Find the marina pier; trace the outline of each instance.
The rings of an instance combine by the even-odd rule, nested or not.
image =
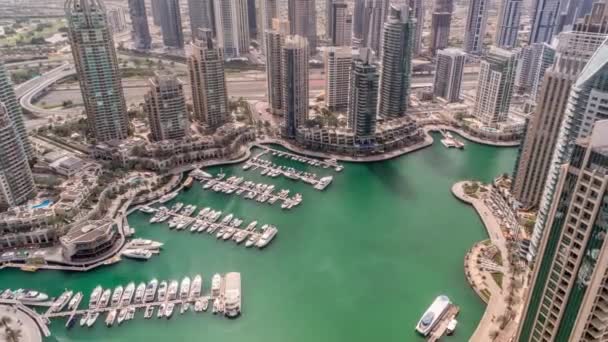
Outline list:
[[[174,311],[183,314],[191,310],[195,312],[203,312],[210,308],[213,314],[218,314],[233,318],[239,316],[241,312],[241,280],[240,273],[231,272],[224,275],[216,274],[211,278],[211,285],[207,294],[203,294],[203,279],[202,275],[196,275],[192,280],[188,277],[184,277],[180,282],[173,280],[159,282],[155,279],[148,282],[140,282],[136,289],[134,282],[111,289],[97,286],[92,292],[85,304],[83,293],[67,290],[53,301],[39,300],[48,297],[43,293],[27,290],[0,290],[0,305],[4,305],[18,309],[34,319],[45,336],[50,335],[47,325],[55,318],[68,318],[65,326],[69,329],[73,327],[78,319],[81,326],[92,327],[100,317],[104,316],[106,326],[111,327],[116,322],[120,324],[134,318],[137,311],[144,310],[144,318],[151,319],[156,312],[156,317],[170,319],[173,315]],[[48,307],[45,313],[39,313],[29,308],[29,306],[37,306]],[[23,298],[22,293],[34,293],[35,297]]]
[[[332,168],[339,172],[343,170],[343,166],[339,164],[336,159],[325,159],[325,160],[313,158],[308,157],[289,152],[271,148],[265,145],[255,145],[265,150],[260,153],[255,157],[260,157],[266,153],[270,153],[274,156],[286,158],[290,159],[294,161],[298,161],[313,166],[319,166],[323,168]]]

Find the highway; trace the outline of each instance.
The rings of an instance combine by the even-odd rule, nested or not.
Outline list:
[[[75,70],[72,64],[65,62],[65,63],[40,76],[23,83],[16,87],[15,91],[22,107],[26,112],[31,114],[30,119],[26,121],[27,130],[32,130],[48,123],[49,118],[60,116],[66,118],[81,115],[83,107],[77,107],[70,109],[45,109],[33,104],[46,89],[62,79],[75,74]],[[267,92],[265,73],[261,71],[243,71],[245,72],[227,74],[228,95],[235,98],[242,97],[251,101],[265,101]],[[125,93],[137,96],[127,96],[132,99],[141,97],[141,93],[148,87],[146,78],[139,80],[128,79],[122,81]],[[324,75],[320,69],[312,69],[310,75],[310,95],[313,99],[324,91]],[[81,102],[78,85],[73,84],[59,86],[51,91],[54,96],[72,99],[76,103]],[[432,87],[434,76],[426,74],[414,74],[412,88]],[[463,85],[463,90],[475,89],[477,82],[477,72],[467,70],[464,76]],[[188,98],[190,94],[187,76],[181,79],[185,82]]]
[[[48,118],[57,115],[67,117],[80,114],[81,109],[56,109],[50,110],[39,107],[33,104],[36,98],[49,87],[60,80],[75,74],[75,68],[66,62],[58,67],[42,75],[19,85],[15,90],[18,99],[22,108],[34,118],[26,121],[26,128],[30,130],[34,129],[48,123]]]

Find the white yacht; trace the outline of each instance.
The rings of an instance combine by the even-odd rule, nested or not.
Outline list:
[[[222,236],[223,241],[224,240],[227,240],[231,238],[234,234],[236,231],[236,229],[232,227],[228,227],[230,228],[227,228]]]
[[[86,325],[89,315],[88,311],[87,313],[86,311],[82,316],[79,322],[79,325],[82,327]]]
[[[98,303],[97,308],[104,308],[108,305],[112,292],[110,289],[106,289],[101,296]]]
[[[147,260],[151,258],[152,256],[152,252],[146,249],[126,249],[121,252],[121,255],[126,257],[129,258],[139,260]]]
[[[139,304],[143,303],[143,301],[146,289],[146,284],[143,282],[141,282],[137,287],[135,293],[134,302],[135,304]]]
[[[110,327],[111,326],[112,326],[116,318],[117,314],[117,310],[116,309],[112,309],[108,314],[105,321],[106,326]]]
[[[315,189],[320,190],[324,190],[333,180],[333,176],[328,176],[320,179],[314,187]]]
[[[32,290],[25,290],[16,296],[15,295],[15,299],[21,302],[26,304],[31,303],[35,303],[47,301],[50,298],[47,294],[40,292]],[[80,300],[82,297],[82,293],[79,292],[77,295],[80,294]]]
[[[166,281],[162,281],[159,286],[158,289],[158,300],[162,302],[165,301],[167,292],[168,285]]]
[[[91,308],[91,309],[96,307],[100,297],[103,291],[102,287],[98,285],[98,286],[95,287],[90,296],[89,308]]]
[[[168,286],[167,295],[168,300],[175,300],[177,297],[178,289],[179,285],[178,281],[174,280],[172,280]]]
[[[261,236],[257,233],[253,233],[252,231],[252,233],[247,240],[245,244],[246,247],[251,247],[256,244],[260,237]]]
[[[156,211],[155,209],[148,206],[143,206],[139,208],[139,212],[140,211],[144,213],[151,214],[155,212]]]
[[[205,221],[206,222],[201,223],[201,224],[197,230],[197,232],[204,232],[209,227],[209,223]]]
[[[118,324],[122,324],[122,322],[126,319],[128,311],[128,308],[124,308],[122,309],[121,309],[118,315],[118,319],[117,320]]]
[[[131,240],[129,243],[129,247],[135,249],[149,249],[154,250],[162,248],[164,244],[163,243],[154,241],[147,239],[136,238],[136,239]]]
[[[223,218],[221,222],[221,224],[226,225],[231,221],[234,216],[233,214],[229,214]]]
[[[144,300],[146,302],[151,302],[155,299],[156,292],[158,285],[158,280],[156,279],[152,279],[148,284],[145,291]]]
[[[200,297],[202,290],[202,276],[200,275],[196,275],[193,280],[190,289],[189,297],[192,301],[193,300],[197,298]]]
[[[154,309],[155,307],[151,305],[149,305],[145,308],[144,317],[146,319],[148,319],[152,317],[154,312]]]
[[[135,284],[134,282],[130,282],[125,289],[123,295],[121,299],[121,304],[122,306],[126,306],[130,304],[132,300],[135,290]]]
[[[112,307],[119,305],[120,301],[122,297],[123,291],[124,291],[123,286],[119,286],[117,287],[116,287],[112,295],[110,303]]]
[[[416,327],[417,331],[424,336],[428,335],[447,310],[451,304],[449,298],[444,295],[439,295],[434,301],[431,305],[426,311],[418,323]]]
[[[191,279],[188,277],[184,277],[181,283],[180,289],[180,293],[179,298],[183,300],[187,299],[189,295],[190,291]]]
[[[161,318],[165,315],[164,314],[166,307],[166,303],[163,302],[159,307],[157,314],[157,318]]]
[[[170,319],[173,313],[174,308],[175,304],[171,302],[169,303],[167,303],[164,315],[168,318],[166,319]]]
[[[174,192],[163,196],[159,199],[159,203],[163,204],[173,199],[177,196],[178,193],[176,192]]]
[[[54,312],[58,312],[62,310],[68,303],[74,292],[70,291],[65,291],[61,296],[54,301],[51,307],[51,311]],[[25,293],[25,290],[22,290],[17,293],[15,297],[18,299],[20,297]]]
[[[237,317],[241,312],[241,278],[240,273],[235,272],[231,272],[226,274],[225,281],[225,291],[224,312],[227,317],[232,318]]]
[[[100,314],[98,313],[100,312],[94,312],[90,314],[86,322],[87,327],[89,327],[93,326]]]
[[[452,335],[454,332],[457,326],[458,322],[456,319],[452,319],[448,324],[446,331],[447,331],[447,335]]]
[[[216,273],[212,278],[211,287],[211,295],[215,297],[219,296],[220,294],[221,289],[222,279],[221,275]]]
[[[70,301],[68,305],[68,309],[71,310],[72,310],[76,309],[79,305],[83,297],[83,293],[82,292],[78,292]]]
[[[256,247],[260,248],[264,248],[265,247],[271,242],[278,232],[277,228],[273,226],[269,226],[266,230],[265,229],[262,235],[256,243]]]

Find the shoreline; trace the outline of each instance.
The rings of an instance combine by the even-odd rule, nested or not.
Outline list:
[[[504,315],[508,306],[505,297],[508,292],[502,290],[511,287],[511,274],[507,274],[503,267],[503,283],[500,287],[494,282],[489,279],[488,283],[494,286],[487,286],[486,290],[490,295],[488,299],[485,299],[477,285],[467,273],[469,271],[467,266],[469,261],[469,257],[475,249],[486,241],[490,241],[492,245],[496,246],[503,260],[507,260],[508,252],[505,239],[499,222],[482,200],[468,196],[464,192],[462,186],[470,181],[458,181],[451,188],[451,192],[453,196],[463,203],[472,206],[485,228],[489,238],[476,242],[466,253],[464,259],[465,266],[464,270],[467,281],[479,298],[487,304],[484,313],[475,330],[469,340],[474,342],[479,341],[487,341],[492,331],[500,331],[501,334],[494,341],[508,341],[513,334],[517,326],[512,324],[512,319],[502,330],[496,327],[498,317]],[[490,289],[494,288],[494,294]]]

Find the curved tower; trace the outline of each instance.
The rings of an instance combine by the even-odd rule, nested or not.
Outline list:
[[[25,151],[19,137],[19,135],[10,117],[6,107],[0,102],[0,210],[19,205],[25,202],[34,195],[35,187],[32,174],[30,169]]]
[[[67,0],[65,4],[65,10],[68,23],[68,32],[85,108],[89,129],[98,143],[113,140],[121,140],[127,138],[128,121],[126,106],[122,90],[117,58],[112,35],[107,24],[105,7],[100,0]]]

